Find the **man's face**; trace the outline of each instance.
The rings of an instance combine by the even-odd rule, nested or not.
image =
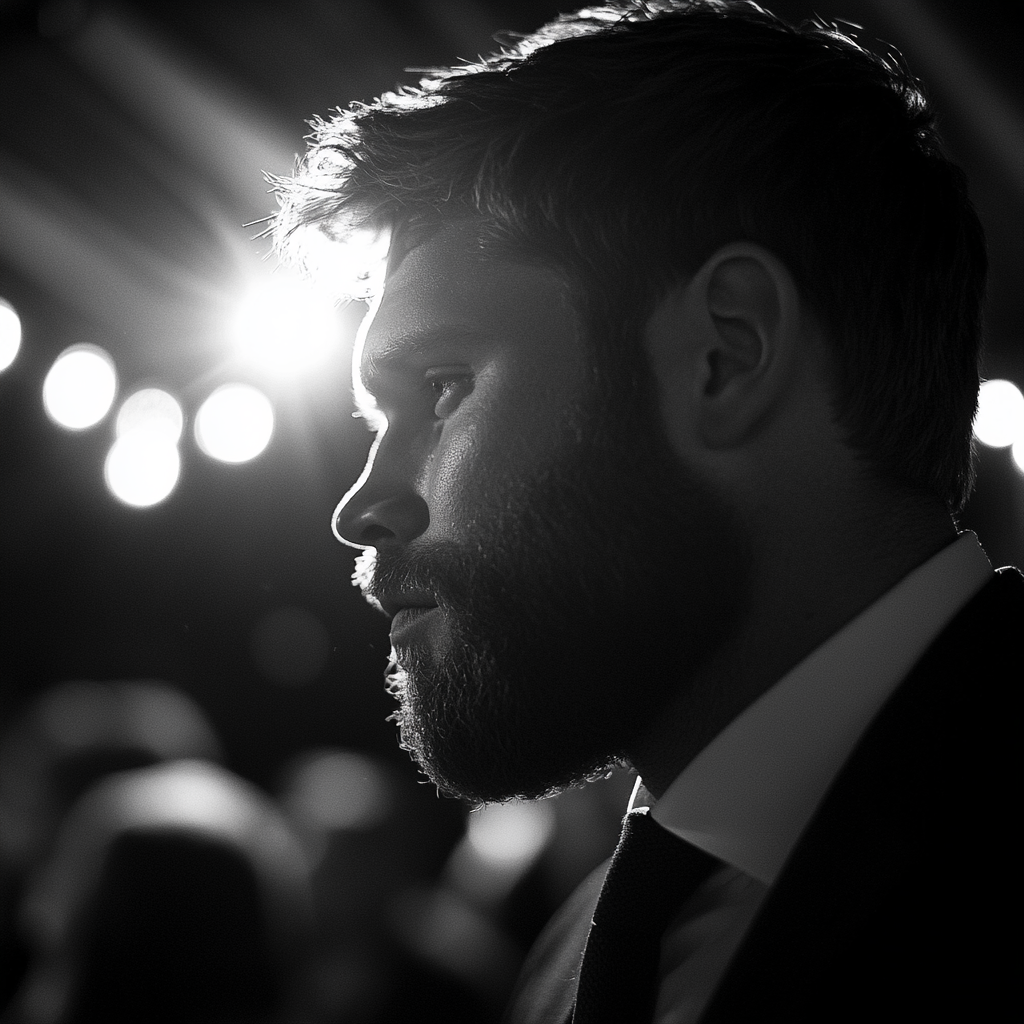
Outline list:
[[[448,228],[413,249],[388,277],[382,300],[363,326],[355,357],[356,391],[378,435],[363,475],[338,508],[336,526],[340,538],[368,549],[356,572],[365,594],[392,616],[392,684],[403,743],[442,791],[480,801],[536,797],[597,775],[624,759],[694,665],[709,652],[727,624],[730,596],[714,571],[735,542],[731,520],[709,488],[682,470],[661,433],[657,411],[616,397],[614,373],[599,388],[590,369],[596,357],[568,300],[566,282],[552,270],[480,256],[471,228]]]

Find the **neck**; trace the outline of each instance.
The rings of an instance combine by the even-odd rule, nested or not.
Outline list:
[[[846,527],[833,518],[833,530],[820,527],[827,516],[819,506],[816,522],[804,529],[788,531],[788,543],[776,533],[767,544],[758,545],[742,620],[727,642],[695,672],[683,675],[681,684],[629,756],[651,794],[659,797],[691,760],[733,719],[805,657],[912,571],[956,538],[956,531],[945,509],[931,500],[911,499],[892,502],[890,497],[883,514],[867,515],[847,504],[844,517]]]

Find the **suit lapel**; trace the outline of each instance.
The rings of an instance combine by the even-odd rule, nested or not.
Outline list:
[[[1021,808],[1017,704],[1004,696],[1019,689],[1019,634],[1024,618],[1024,579],[1013,570],[1001,572],[944,630],[879,714],[840,773],[781,874],[701,1021],[705,1024],[731,1024],[745,1020],[864,1020],[877,1015],[880,1005],[920,1020],[924,999],[935,998],[937,1008],[969,1000],[976,985],[958,984],[971,964],[980,971],[989,952],[984,932],[965,949],[951,945],[950,931],[966,936],[990,922],[991,913],[963,877],[984,875],[993,849],[1018,848],[1011,808]],[[906,1007],[894,1006],[893,999],[907,998]]]
[[[701,1024],[742,1024],[747,1021],[838,1022],[880,1019],[999,1019],[1001,989],[997,983],[979,986],[980,977],[1013,977],[997,967],[1008,957],[1001,917],[1019,920],[1022,900],[1017,878],[1022,850],[1015,826],[1023,800],[1019,759],[1020,632],[1024,621],[1024,578],[1013,570],[1001,572],[944,630],[876,718],[841,771],[782,872],[701,1019]],[[563,1024],[568,1018],[587,932],[607,864],[599,867],[560,910],[532,950],[506,1019],[507,1024]],[[1009,869],[999,874],[1000,895],[979,897],[978,879],[993,875],[993,853],[1006,857]]]
[[[504,1024],[567,1024],[571,1017],[581,962],[595,908],[608,867],[606,860],[583,881],[556,913],[533,946],[520,974],[520,979],[503,1020]]]

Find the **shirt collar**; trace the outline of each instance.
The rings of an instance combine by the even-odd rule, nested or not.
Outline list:
[[[670,831],[767,884],[771,884],[835,775],[876,713],[940,631],[992,576],[992,568],[974,533],[965,533],[907,576],[813,652],[732,721],[685,769],[655,804],[638,779],[630,808],[651,804],[653,817]]]

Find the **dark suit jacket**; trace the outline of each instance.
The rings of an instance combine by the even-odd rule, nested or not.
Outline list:
[[[1023,1019],[1017,978],[1021,965],[1021,816],[1024,788],[1020,759],[1024,576],[1002,569],[940,634],[877,716],[838,775],[769,894],[704,1014],[700,1024],[753,1022],[1006,1021]],[[553,920],[529,958],[507,1018],[510,1024],[563,1024],[602,871],[591,876]]]

